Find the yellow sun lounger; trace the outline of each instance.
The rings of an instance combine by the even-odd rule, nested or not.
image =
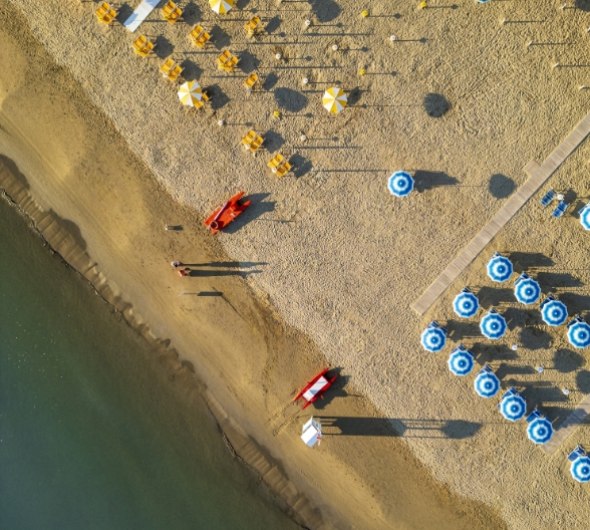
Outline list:
[[[274,174],[275,174],[279,177],[283,177],[285,175],[290,171],[292,167],[290,163],[278,152],[267,164]]]
[[[244,27],[246,34],[248,38],[253,38],[258,34],[262,32],[262,25],[260,17],[255,16],[247,22]]]
[[[114,21],[117,15],[117,11],[107,2],[103,2],[96,11],[96,16],[99,22],[104,24],[109,25]]]
[[[179,20],[182,15],[183,10],[176,5],[172,0],[170,0],[162,7],[161,12],[163,17],[167,22],[172,24]]]
[[[234,56],[229,50],[225,50],[217,57],[217,63],[218,69],[230,73],[234,70],[237,65],[239,61],[238,57]]]
[[[173,82],[177,81],[183,70],[183,68],[175,62],[172,58],[168,58],[164,62],[160,68],[160,71],[165,78]]]
[[[154,50],[155,44],[151,41],[144,35],[139,35],[133,43],[133,49],[136,54],[142,57],[147,57]]]
[[[259,82],[259,76],[254,72],[253,72],[245,79],[244,84],[247,90],[253,90],[255,87]]]
[[[205,29],[200,25],[196,25],[193,29],[189,34],[189,36],[194,45],[199,48],[203,49],[211,37],[209,33],[205,31]]]
[[[257,134],[254,130],[250,130],[241,140],[242,145],[246,151],[250,151],[254,156],[256,153],[263,143],[263,137]]]

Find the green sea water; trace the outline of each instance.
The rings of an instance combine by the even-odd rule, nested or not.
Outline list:
[[[292,529],[297,527],[272,501],[257,479],[229,454],[205,406],[189,406],[177,398],[148,344],[126,325],[83,279],[52,255],[16,212],[0,199],[0,530],[71,530]]]

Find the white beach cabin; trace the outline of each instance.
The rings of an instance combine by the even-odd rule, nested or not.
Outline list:
[[[307,446],[312,448],[319,444],[321,440],[321,423],[312,417],[303,425],[301,438]]]

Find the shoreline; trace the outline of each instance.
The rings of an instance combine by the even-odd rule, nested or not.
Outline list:
[[[97,265],[78,243],[75,236],[64,226],[62,221],[55,213],[41,210],[32,198],[25,184],[26,179],[10,161],[0,156],[0,191],[4,200],[29,222],[30,227],[48,249],[59,256],[66,265],[79,274],[94,288],[95,293],[122,315],[124,321],[148,343],[157,353],[164,370],[168,371],[170,380],[186,386],[188,392],[196,391],[204,400],[221,433],[229,452],[257,474],[268,489],[274,500],[301,528],[324,528],[322,518],[310,502],[296,491],[290,491],[291,495],[283,494],[292,483],[265,451],[252,440],[227,413],[202,381],[195,377],[194,368],[183,362],[175,348],[153,334],[145,321],[129,310],[129,305],[120,294],[115,293],[104,276],[98,270]]]
[[[273,363],[283,363],[282,370],[288,367],[293,387],[286,388],[282,381],[284,374],[276,373],[280,365],[269,364],[263,359],[259,366],[274,375],[274,387],[257,396],[250,396],[246,391],[253,386],[244,387],[241,381],[231,381],[227,398],[249,397],[248,410],[257,410],[260,406],[271,411],[272,432],[262,433],[259,428],[261,423],[240,415],[240,428],[245,432],[256,432],[264,434],[261,447],[269,447],[273,463],[269,469],[269,479],[274,478],[281,467],[275,464],[283,458],[287,475],[297,479],[297,484],[309,485],[310,489],[320,502],[324,519],[335,520],[335,511],[342,511],[343,517],[349,520],[350,527],[369,528],[391,528],[394,524],[400,528],[417,528],[435,524],[445,513],[445,523],[436,524],[441,529],[446,522],[449,528],[500,528],[501,526],[488,510],[478,503],[452,496],[446,487],[434,482],[429,472],[417,462],[403,441],[394,439],[398,434],[392,431],[388,439],[376,439],[369,445],[356,441],[352,446],[354,451],[362,451],[354,461],[347,461],[351,447],[333,438],[332,449],[322,447],[321,452],[302,452],[297,434],[298,425],[294,424],[291,418],[284,416],[283,404],[302,381],[312,373],[315,367],[324,362],[310,341],[278,321],[268,303],[260,301],[253,304],[251,291],[247,288],[242,296],[238,291],[245,288],[244,284],[233,282],[230,278],[223,281],[225,286],[237,299],[232,301],[238,309],[236,321],[235,309],[224,309],[222,326],[231,323],[238,326],[240,332],[266,344],[265,348],[295,352],[302,357],[295,363],[289,362],[289,354],[285,353],[286,359],[271,359]],[[120,274],[116,281],[112,281],[108,272],[98,272],[94,264],[79,265],[81,270],[95,275],[100,287],[104,286],[116,302],[121,304],[121,311],[125,318],[133,320],[137,315],[135,308],[147,303],[141,291],[136,292],[137,296],[123,296],[119,287],[131,278],[124,275],[126,267],[133,268],[133,261],[124,261],[120,266],[109,252],[108,245],[119,244],[120,240],[113,239],[115,233],[123,240],[128,230],[118,222],[109,226],[110,231],[94,233],[93,229],[99,229],[92,215],[85,219],[70,200],[83,199],[82,195],[65,196],[62,178],[77,179],[78,185],[83,182],[82,175],[73,174],[64,161],[63,174],[51,171],[56,165],[44,166],[41,150],[37,149],[31,163],[31,153],[22,145],[18,146],[5,144],[4,151],[11,150],[28,166],[22,173],[35,175],[35,183],[31,183],[28,191],[36,191],[36,200],[42,197],[46,209],[53,209],[68,218],[62,223],[76,234],[76,238],[65,242],[64,258],[78,256],[74,239],[78,239],[82,249],[90,248],[99,251],[101,265],[105,267],[114,275]],[[334,403],[326,412],[333,414],[346,414],[378,418],[380,414],[364,398],[348,396],[346,403]],[[178,350],[183,352],[183,361],[174,361],[183,374],[190,374],[192,365],[202,378],[203,373],[211,373],[211,367],[205,366],[206,356],[195,356],[194,345],[190,347],[192,337]],[[136,192],[140,189],[129,174],[130,168],[105,159],[99,161],[103,166],[117,168],[115,185],[130,185]],[[306,512],[291,484],[287,483],[279,494],[295,500],[294,504],[298,513]],[[91,114],[103,134],[101,140],[115,141],[115,134],[105,129],[105,124],[95,110]],[[134,322],[142,334],[146,333],[151,337],[170,337],[170,333],[159,334],[146,326],[141,318]],[[199,250],[210,259],[224,259],[219,250],[208,248],[215,243],[208,243],[209,247]],[[168,261],[164,258],[149,266],[159,276],[161,270],[169,270]],[[430,514],[418,513],[425,498],[429,499],[432,509]],[[187,207],[174,206],[187,219],[194,215]],[[394,481],[383,468],[388,465],[400,475]],[[102,222],[109,222],[108,217],[117,216],[118,211],[103,212]],[[42,130],[44,115],[36,115],[35,126]],[[292,462],[285,462],[284,457],[295,450],[297,458]],[[251,324],[260,328],[261,337],[252,336]],[[213,339],[202,340],[209,345],[219,345],[216,341],[219,337],[214,334]],[[167,211],[168,203],[160,204],[159,218]],[[248,373],[255,374],[259,370],[248,362]],[[383,483],[392,484],[392,491],[382,492]],[[134,172],[140,167],[136,162],[126,162]],[[172,241],[172,251],[178,251],[181,245],[178,241]],[[146,228],[145,221],[140,214],[137,221],[141,228]],[[318,521],[317,513],[310,507],[312,521]],[[226,367],[239,362],[237,358],[224,363]],[[116,248],[133,255],[136,249]],[[211,322],[199,322],[202,332]],[[231,351],[222,341],[220,351]],[[17,131],[12,131],[11,141],[15,143]],[[184,245],[194,248],[195,239]],[[158,322],[158,311],[150,315]],[[164,346],[171,340],[159,338]],[[358,511],[361,506],[368,510],[366,514]],[[239,322],[249,318],[248,326]],[[147,194],[158,187],[152,184]],[[316,477],[312,476],[318,469],[322,472]],[[158,228],[165,224],[161,220],[157,222]],[[333,489],[333,484],[338,484],[340,491]],[[272,330],[278,331],[278,335],[272,337]],[[172,344],[183,343],[172,338]],[[161,238],[160,228],[155,237]],[[240,446],[239,435],[235,446]],[[156,201],[162,201],[162,197],[155,197]],[[409,491],[396,490],[396,486]],[[61,104],[67,106],[65,97]],[[141,180],[143,186],[148,184],[145,180]],[[323,528],[320,523],[313,528]],[[109,235],[101,244],[100,239]],[[236,392],[235,387],[246,393]],[[380,429],[386,428],[381,421]],[[92,211],[95,216],[100,209]],[[83,167],[88,172],[89,164]],[[139,203],[147,199],[140,197]],[[152,247],[146,251],[148,257]],[[80,100],[75,105],[83,105]],[[207,245],[200,240],[199,245]],[[137,273],[135,268],[130,275]],[[346,483],[351,489],[347,491]]]

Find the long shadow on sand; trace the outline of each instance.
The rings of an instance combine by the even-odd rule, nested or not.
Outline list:
[[[316,416],[321,422],[323,428],[322,432],[324,436],[336,435],[351,436],[361,436],[423,438],[462,439],[474,436],[483,424],[461,420],[436,420],[432,419],[388,418],[337,416]]]

